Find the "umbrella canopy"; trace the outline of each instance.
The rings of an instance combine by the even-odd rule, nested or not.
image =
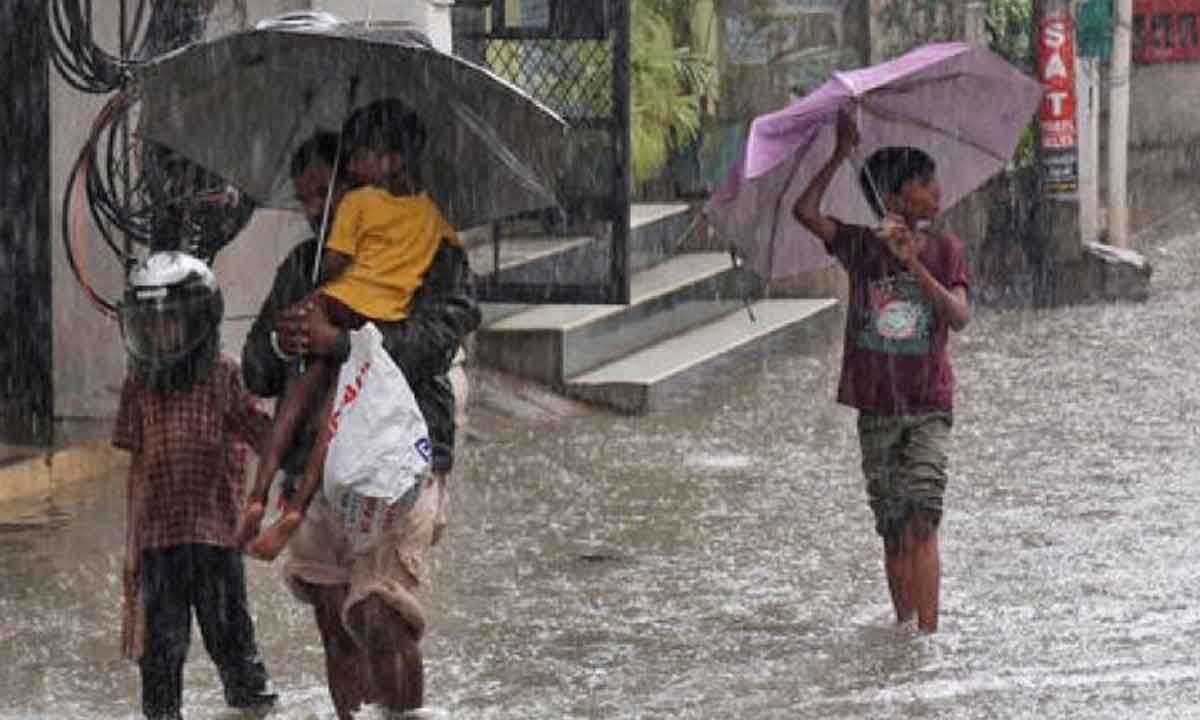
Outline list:
[[[221,176],[264,206],[296,210],[289,174],[293,152],[318,129],[337,131],[353,109],[384,98],[399,98],[420,115],[428,129],[423,171],[426,188],[452,223],[463,228],[557,204],[551,186],[545,182],[567,125],[553,112],[489,70],[433,48],[422,34],[408,28],[369,29],[357,24],[329,22],[307,24],[293,19],[187,46],[139,67],[137,73],[142,99],[140,130],[142,137],[168,147]]]
[[[922,46],[894,60],[855,71],[837,72],[814,92],[775,112],[754,119],[738,162],[706,205],[705,213],[715,230],[733,244],[748,266],[766,280],[818,269],[832,263],[819,240],[792,218],[791,209],[808,182],[830,158],[835,144],[835,121],[839,110],[847,110],[859,126],[860,142],[854,164],[860,165],[873,151],[886,146],[913,146],[926,152],[935,159],[944,210],[974,190],[1007,163],[1042,97],[1042,86],[989,50],[961,43],[944,43]],[[857,167],[847,163],[838,170],[824,198],[823,212],[846,221],[873,224],[878,221],[860,187]]]

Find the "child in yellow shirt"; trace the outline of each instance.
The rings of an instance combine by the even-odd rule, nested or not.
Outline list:
[[[347,176],[362,185],[346,194],[338,205],[321,263],[321,286],[311,299],[321,304],[334,324],[355,329],[370,320],[393,321],[405,318],[410,302],[443,239],[457,245],[461,240],[429,196],[421,190],[418,165],[426,134],[419,117],[397,100],[383,100],[355,111],[343,129]],[[262,449],[256,479],[238,529],[238,541],[245,545],[247,553],[265,560],[274,560],[299,525],[320,484],[331,432],[328,422],[321,422],[319,435],[308,458],[302,482],[274,525],[258,534],[271,482],[314,399],[322,396],[321,417],[327,417],[332,407],[336,365],[324,358],[307,357],[304,372],[290,380],[278,407],[266,446]]]

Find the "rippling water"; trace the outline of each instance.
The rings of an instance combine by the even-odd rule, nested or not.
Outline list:
[[[435,554],[427,652],[428,700],[454,718],[1171,718],[1200,716],[1198,524],[1200,509],[1200,393],[1197,378],[1200,253],[1182,237],[1150,255],[1157,269],[1149,303],[980,314],[954,345],[959,385],[951,484],[943,530],[943,614],[940,634],[922,637],[893,625],[881,568],[881,552],[862,493],[852,413],[832,403],[838,352],[778,348],[735,367],[682,411],[637,420],[592,413],[553,421],[515,422],[479,414],[460,457],[450,534]],[[37,510],[37,520],[0,524],[0,698],[0,718],[135,717],[137,669],[117,658],[123,509],[118,477],[93,485],[84,498]],[[272,567],[251,564],[250,585],[262,648],[285,701],[280,718],[330,717],[319,645],[309,611],[288,596]],[[226,718],[214,670],[196,638],[186,677],[188,718]]]

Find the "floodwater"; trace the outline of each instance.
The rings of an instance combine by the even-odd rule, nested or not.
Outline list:
[[[514,421],[495,411],[478,412],[459,459],[450,532],[435,554],[426,652],[429,702],[451,718],[1200,718],[1200,562],[1200,390],[1195,309],[1200,303],[1200,256],[1195,237],[1182,237],[1148,253],[1157,268],[1150,302],[1035,311],[982,312],[954,345],[959,384],[951,483],[943,529],[943,611],[941,632],[927,637],[894,625],[881,570],[881,551],[861,489],[852,413],[833,404],[837,351],[778,348],[734,367],[683,410],[635,420],[590,412]],[[121,481],[114,477],[27,520],[0,525],[1,718],[135,717],[137,669],[117,658],[122,521]],[[262,649],[285,700],[278,718],[330,717],[317,634],[308,609],[290,599],[273,568],[252,562],[249,581]],[[225,718],[215,671],[195,639],[186,676],[188,718]]]

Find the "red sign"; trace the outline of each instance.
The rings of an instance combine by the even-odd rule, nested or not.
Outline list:
[[[1043,20],[1038,31],[1037,44],[1037,74],[1045,89],[1039,116],[1041,147],[1045,149],[1066,149],[1075,147],[1077,138],[1074,63],[1074,26],[1068,15],[1054,15]]]
[[[1192,61],[1200,59],[1200,0],[1135,0],[1132,37],[1134,61],[1144,63]]]

